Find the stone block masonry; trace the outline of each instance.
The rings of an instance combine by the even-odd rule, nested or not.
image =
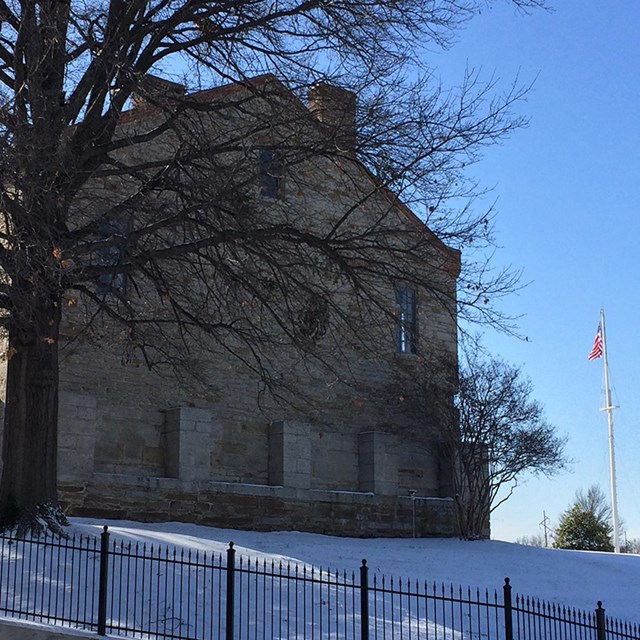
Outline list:
[[[299,100],[283,100],[287,88],[273,78],[275,102],[242,86],[200,95],[202,101],[230,99],[228,117],[216,117],[227,109],[200,110],[182,123],[200,122],[197,136],[211,134],[211,142],[243,140],[227,159],[250,177],[259,150],[280,142],[312,148],[320,138],[331,136],[341,153],[334,159],[321,154],[298,159],[287,167],[283,197],[263,199],[249,184],[246,196],[257,207],[248,221],[288,226],[320,235],[350,226],[357,243],[375,229],[414,260],[404,271],[429,275],[429,284],[413,292],[412,322],[415,351],[398,353],[397,283],[395,270],[368,269],[366,255],[356,251],[346,262],[361,271],[365,291],[323,261],[288,267],[310,282],[298,288],[319,298],[322,314],[306,298],[278,294],[277,277],[257,273],[266,296],[229,296],[230,307],[201,309],[239,328],[210,335],[205,331],[170,332],[145,330],[135,338],[82,296],[64,310],[60,332],[59,486],[62,500],[71,515],[198,522],[224,527],[301,530],[356,536],[413,535],[414,510],[417,535],[453,535],[451,472],[441,446],[444,430],[452,427],[438,408],[452,405],[457,357],[455,295],[460,256],[433,236],[408,209],[376,182],[354,155],[356,96],[328,86],[314,87],[308,117],[299,118]],[[133,184],[96,178],[79,199],[87,212],[100,209],[92,204],[124,198]],[[143,143],[117,156],[124,163],[173,157],[175,139],[170,131],[167,137]],[[126,294],[133,308],[163,319],[169,306],[143,280]],[[134,110],[122,124],[122,134],[140,133],[158,125],[160,116]],[[208,294],[205,280],[187,278],[182,284],[189,295]],[[147,359],[132,345],[145,344],[163,362],[150,372]],[[241,337],[253,340],[243,318],[266,338],[248,346]],[[236,95],[248,102],[235,113]],[[224,279],[219,282],[220,300],[228,289]],[[280,321],[270,323],[267,305]],[[267,141],[264,135],[264,122],[271,123]],[[207,277],[218,278],[215,267]]]
[[[414,533],[413,527],[415,507],[415,536],[420,537],[446,537],[454,535],[452,498],[443,498],[376,495],[372,493],[299,489],[277,486],[208,482],[185,482],[171,478],[140,478],[97,473],[90,483],[81,486],[67,483],[60,484],[60,497],[71,515],[110,519],[133,519],[150,522],[181,521],[225,528],[272,531],[279,530],[296,530],[355,537],[411,537]]]
[[[398,489],[398,466],[394,450],[394,446],[396,439],[393,434],[378,432],[364,432],[359,435],[359,485],[361,490],[383,495],[397,495]]]
[[[311,441],[310,437],[311,431],[310,425],[301,422],[281,421],[271,424],[269,438],[269,484],[284,486],[294,489],[311,489]]]
[[[189,407],[178,407],[169,409],[165,413],[165,433],[166,445],[165,449],[166,471],[168,476],[186,481],[205,479],[210,476],[211,447],[213,446],[212,422],[210,411]]]
[[[94,442],[92,426],[82,420],[71,423],[86,431],[77,435],[84,477],[79,477],[76,465],[70,464],[70,472],[60,472],[59,494],[69,515],[152,521],[185,521],[221,527],[263,530],[299,530],[350,536],[412,536],[415,510],[416,536],[447,536],[454,534],[452,500],[421,496],[412,501],[409,493],[398,485],[398,463],[410,445],[398,441],[397,435],[378,431],[363,431],[353,438],[351,433],[338,430],[327,433],[326,427],[295,420],[276,421],[266,427],[267,440],[246,438],[247,431],[239,429],[238,436],[268,463],[267,482],[225,481],[212,465],[212,461],[234,455],[229,433],[219,427],[210,410],[184,406],[164,410],[164,430],[157,447],[145,447],[164,463],[164,475],[104,472],[92,468]],[[66,414],[82,414],[90,422],[96,404],[91,396],[67,393],[64,402]],[[342,479],[337,490],[326,478]],[[425,496],[420,486],[416,485],[414,495]],[[116,443],[117,448],[127,449],[127,442]],[[133,428],[129,435],[136,440],[139,436]],[[349,478],[357,478],[357,486]]]
[[[69,481],[89,478],[93,472],[95,463],[95,454],[97,403],[95,396],[88,394],[72,392],[61,394],[59,412],[59,420],[61,425],[58,438],[58,457],[59,479]]]

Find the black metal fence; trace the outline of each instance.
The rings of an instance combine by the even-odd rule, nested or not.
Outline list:
[[[640,640],[640,628],[608,617],[599,602],[595,611],[586,612],[512,594],[508,578],[501,590],[475,590],[418,581],[403,581],[370,574],[365,560],[357,572],[334,572],[303,565],[237,557],[232,543],[223,554],[177,550],[162,546],[127,543],[111,538],[106,526],[100,539],[89,537],[20,539],[10,536],[0,536],[0,615],[123,636],[164,640],[313,640],[318,639],[377,640]]]

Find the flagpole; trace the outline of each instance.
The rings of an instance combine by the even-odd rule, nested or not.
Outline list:
[[[612,405],[609,377],[605,321],[604,309],[600,309],[600,319],[602,335],[605,393],[606,405],[602,410],[607,412],[609,449],[611,498],[614,541],[614,547],[615,553],[620,553],[620,545],[619,526],[617,506],[615,459],[613,427],[613,411],[617,408]]]

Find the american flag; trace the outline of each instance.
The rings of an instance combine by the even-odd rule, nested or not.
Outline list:
[[[594,340],[594,344],[592,349],[588,356],[588,360],[593,360],[602,357],[603,353],[603,345],[602,330],[601,325],[599,322],[596,335]]]

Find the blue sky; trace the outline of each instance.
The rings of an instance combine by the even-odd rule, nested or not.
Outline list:
[[[640,537],[640,392],[639,286],[640,262],[637,249],[640,230],[640,48],[640,2],[625,0],[605,4],[591,0],[556,0],[554,12],[517,13],[509,3],[498,3],[469,24],[452,50],[432,57],[444,82],[453,82],[468,65],[481,68],[488,78],[495,71],[506,87],[517,73],[524,82],[536,80],[527,101],[519,110],[530,119],[529,127],[514,134],[505,144],[489,150],[473,171],[484,184],[495,188],[486,203],[497,200],[498,263],[523,269],[527,288],[503,303],[504,310],[523,315],[518,325],[529,342],[487,333],[485,343],[491,352],[522,368],[533,382],[536,398],[545,406],[548,419],[568,438],[567,453],[575,461],[570,472],[550,480],[529,478],[493,516],[493,537],[508,540],[539,533],[544,510],[555,526],[562,511],[570,504],[576,490],[596,483],[609,492],[609,471],[606,415],[598,410],[604,403],[602,360],[588,362],[601,306],[606,312],[608,346],[614,404],[621,406],[614,416],[619,510],[629,538]]]

